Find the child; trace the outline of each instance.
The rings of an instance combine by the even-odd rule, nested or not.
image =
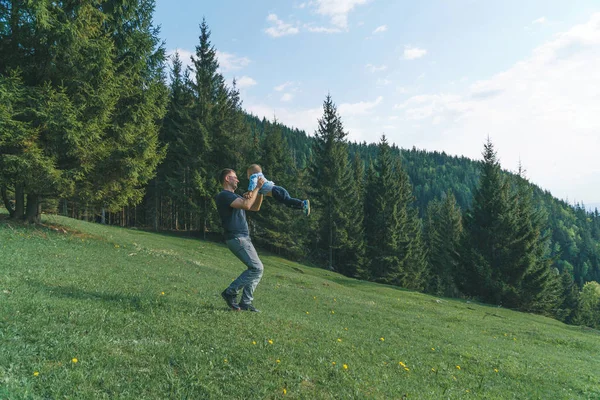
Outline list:
[[[275,185],[273,181],[267,180],[262,173],[261,167],[257,164],[252,164],[247,170],[247,175],[249,179],[249,184],[248,191],[252,191],[256,186],[259,177],[263,177],[266,181],[258,193],[261,194],[272,197],[276,200],[286,205],[291,208],[300,209],[302,210],[307,217],[310,213],[310,200],[301,200],[291,197],[286,189],[280,186]]]

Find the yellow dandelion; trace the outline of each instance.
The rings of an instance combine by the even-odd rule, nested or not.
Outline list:
[[[343,364],[343,367],[346,371],[348,369],[348,365],[347,364]]]
[[[338,301],[334,298],[334,300],[333,298],[334,302]]]
[[[337,339],[338,342],[342,342],[342,339],[340,338]]]
[[[453,380],[457,381],[456,380],[458,379],[454,376],[452,376]]]
[[[456,365],[456,369],[460,370],[461,369],[460,365]]]
[[[276,361],[276,363],[280,363],[281,362],[278,358]]]
[[[306,312],[307,316],[309,313],[307,310]]]
[[[347,327],[343,329],[347,330],[345,331],[348,331],[348,328]]]
[[[252,344],[255,345],[257,344],[256,341],[252,341]]]
[[[508,336],[505,332],[504,335],[505,337]]]
[[[72,361],[72,363],[77,363],[78,361],[78,359],[77,358],[73,358]]]
[[[409,371],[409,368],[408,367],[404,367],[405,372],[406,371]]]
[[[269,339],[268,342],[268,343],[272,345],[273,344],[273,340]]]
[[[469,389],[466,389],[466,392],[469,393],[470,392]]]
[[[162,293],[161,291],[161,295],[165,295],[165,294],[164,290]]]
[[[38,371],[34,371],[33,375],[36,376],[40,375],[39,374],[39,372]]]
[[[335,366],[336,364],[335,360],[333,363],[332,361],[332,365]]]
[[[436,372],[436,369],[435,368],[431,368],[432,373],[433,372]]]
[[[227,363],[229,361],[226,359],[224,359],[224,363]]]
[[[435,348],[432,347],[431,350],[434,351],[435,351]]]
[[[402,367],[406,367],[406,366],[401,360],[399,363],[399,365],[401,365]]]
[[[285,396],[287,392],[286,388],[283,388],[283,393]]]
[[[516,337],[514,337],[513,340],[516,341],[517,341]]]
[[[331,314],[334,314],[335,313],[333,309],[331,312]]]
[[[385,340],[382,336],[380,339],[380,341],[384,341]]]
[[[314,297],[312,298],[316,300],[316,296],[312,296]]]
[[[499,371],[499,370],[495,368],[494,371],[496,373],[500,372]]]

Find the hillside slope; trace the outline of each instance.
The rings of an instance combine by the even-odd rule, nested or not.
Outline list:
[[[600,335],[594,331],[566,325],[548,318],[454,300],[444,299],[352,279],[262,253],[266,273],[255,294],[260,314],[228,311],[218,293],[242,270],[242,265],[223,245],[83,222],[61,217],[47,216],[47,228],[22,227],[0,220],[0,398],[150,398],[231,399],[295,398],[315,399],[342,398],[388,399],[395,398],[431,399],[449,398],[524,399],[600,399]]]

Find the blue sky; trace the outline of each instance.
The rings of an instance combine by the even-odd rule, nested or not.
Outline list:
[[[389,140],[404,148],[416,147],[479,159],[488,134],[496,146],[503,168],[516,171],[520,159],[530,180],[562,199],[600,205],[600,91],[600,5],[599,1],[507,1],[497,2],[477,0],[397,1],[388,0],[234,1],[160,1],[156,3],[155,23],[161,26],[161,35],[169,52],[177,49],[186,62],[198,43],[199,25],[204,16],[212,32],[211,41],[217,50],[222,73],[230,82],[235,77],[239,83],[244,109],[261,117],[276,118],[287,125],[314,133],[326,93],[330,93],[339,110],[350,140],[377,142],[384,132]]]

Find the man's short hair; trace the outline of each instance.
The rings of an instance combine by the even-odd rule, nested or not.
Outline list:
[[[232,172],[236,172],[234,170],[229,168],[224,168],[226,169],[221,170],[219,176],[219,183],[222,184],[225,182],[225,178]]]
[[[260,165],[258,164],[253,164],[248,167],[248,172],[249,170],[252,174],[262,172],[262,169]]]

